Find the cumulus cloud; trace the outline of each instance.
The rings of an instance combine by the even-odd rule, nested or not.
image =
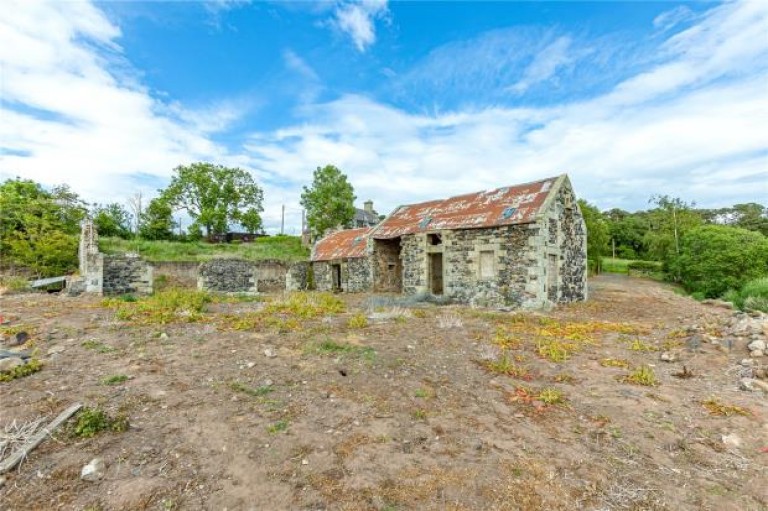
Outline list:
[[[388,13],[387,0],[354,0],[341,2],[334,11],[333,18],[333,24],[341,31],[350,37],[359,51],[363,52],[376,41],[375,20],[384,16]]]

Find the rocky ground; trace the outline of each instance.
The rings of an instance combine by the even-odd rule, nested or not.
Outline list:
[[[33,431],[75,402],[128,422],[90,437],[75,434],[75,417],[31,453],[21,466],[1,476],[0,509],[170,510],[175,509],[309,509],[712,510],[768,510],[768,396],[765,349],[766,317],[736,313],[720,303],[698,303],[653,281],[605,276],[592,280],[590,301],[538,314],[519,315],[452,306],[390,307],[396,298],[374,300],[362,295],[343,296],[345,309],[314,315],[287,309],[265,320],[263,302],[230,301],[209,304],[202,315],[187,313],[166,317],[163,325],[123,315],[97,298],[44,295],[0,296],[5,342],[12,345],[19,331],[30,333],[27,342],[10,350],[26,349],[44,365],[37,373],[0,383],[0,441],[25,424]]]

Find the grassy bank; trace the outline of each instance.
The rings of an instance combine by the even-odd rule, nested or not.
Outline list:
[[[295,261],[307,259],[309,255],[309,250],[301,246],[300,238],[295,236],[277,236],[258,238],[252,243],[213,244],[202,242],[154,241],[138,240],[125,240],[118,238],[100,238],[99,247],[101,251],[107,254],[117,254],[129,252],[137,253],[144,258],[152,262],[169,261],[203,261],[218,257],[233,257],[251,260],[264,260],[269,259],[287,261]]]

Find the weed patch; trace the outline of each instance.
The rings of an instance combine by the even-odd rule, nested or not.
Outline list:
[[[84,407],[77,415],[71,431],[74,436],[85,438],[90,438],[103,431],[110,430],[116,432],[122,432],[127,430],[129,426],[128,420],[125,416],[110,417],[107,413],[100,409],[96,408]]]
[[[718,416],[729,417],[735,415],[748,416],[752,415],[751,411],[745,408],[734,405],[724,404],[717,397],[712,397],[700,403],[711,415]]]
[[[264,385],[257,387],[252,387],[244,384],[238,381],[230,382],[229,386],[232,390],[246,394],[253,397],[261,397],[267,395],[271,393],[276,389],[271,385]]]
[[[286,420],[281,420],[272,424],[267,427],[267,432],[270,434],[274,434],[288,430],[289,422]]]
[[[265,314],[283,314],[293,316],[304,319],[311,319],[322,315],[343,313],[345,310],[345,304],[341,299],[329,293],[294,292],[290,294],[283,300],[268,303],[264,310]]]
[[[627,360],[621,359],[609,358],[605,358],[600,361],[600,365],[604,367],[614,367],[625,368],[625,369],[629,367],[629,363]]]
[[[368,321],[366,316],[362,313],[358,313],[353,316],[347,320],[347,327],[353,329],[360,329],[364,328],[368,326]]]
[[[552,388],[546,388],[541,390],[538,396],[538,400],[542,402],[547,405],[551,405],[560,404],[565,402],[565,396],[560,390]]]
[[[35,358],[32,358],[25,364],[15,367],[9,371],[0,372],[0,382],[7,382],[33,374],[41,370],[43,366],[42,362]]]
[[[489,371],[497,374],[501,374],[524,379],[529,377],[529,372],[526,367],[517,364],[509,355],[505,350],[500,356],[495,359],[483,361],[480,364]]]
[[[102,354],[109,353],[116,351],[116,348],[113,347],[96,340],[91,339],[91,340],[82,341],[81,346],[85,348]]]
[[[129,377],[121,374],[122,375],[115,375],[109,376],[101,380],[101,384],[107,386],[117,385],[126,381],[130,378]]]
[[[307,350],[311,353],[316,353],[330,355],[345,355],[360,356],[369,360],[372,360],[375,356],[375,352],[373,348],[360,346],[344,343],[339,343],[332,340],[326,340],[319,343],[310,345]]]
[[[654,386],[658,384],[656,376],[652,368],[646,365],[644,365],[639,367],[634,371],[628,375],[622,378],[622,381],[628,383],[646,386]]]
[[[206,307],[212,300],[211,296],[204,292],[181,289],[168,289],[132,302],[127,302],[118,298],[107,299],[102,302],[104,306],[115,309],[117,319],[143,325],[154,324],[166,324],[176,322],[196,322],[201,320]]]

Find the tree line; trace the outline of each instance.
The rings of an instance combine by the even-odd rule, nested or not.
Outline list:
[[[264,192],[248,171],[204,162],[175,167],[169,184],[144,206],[139,195],[132,197],[126,205],[117,202],[88,204],[66,184],[48,189],[32,180],[17,178],[0,183],[0,270],[14,268],[41,276],[61,275],[77,269],[78,238],[81,221],[90,216],[101,236],[129,239],[191,241],[226,233],[234,226],[251,233],[263,233],[262,219]],[[303,188],[301,203],[306,210],[308,227],[315,237],[336,226],[348,226],[354,217],[354,191],[346,175],[332,164],[315,170],[312,184]],[[176,232],[179,225],[173,218],[176,212],[184,212],[193,220],[184,233]]]
[[[580,207],[587,224],[588,238],[588,256],[592,271],[600,272],[603,259],[608,256],[626,259],[636,259],[661,262],[663,270],[669,280],[681,283],[687,290],[708,298],[718,297],[730,290],[738,290],[751,280],[768,275],[768,207],[757,203],[736,204],[730,207],[711,209],[700,208],[680,198],[662,195],[651,197],[649,209],[630,213],[620,209],[601,210],[581,199]]]

